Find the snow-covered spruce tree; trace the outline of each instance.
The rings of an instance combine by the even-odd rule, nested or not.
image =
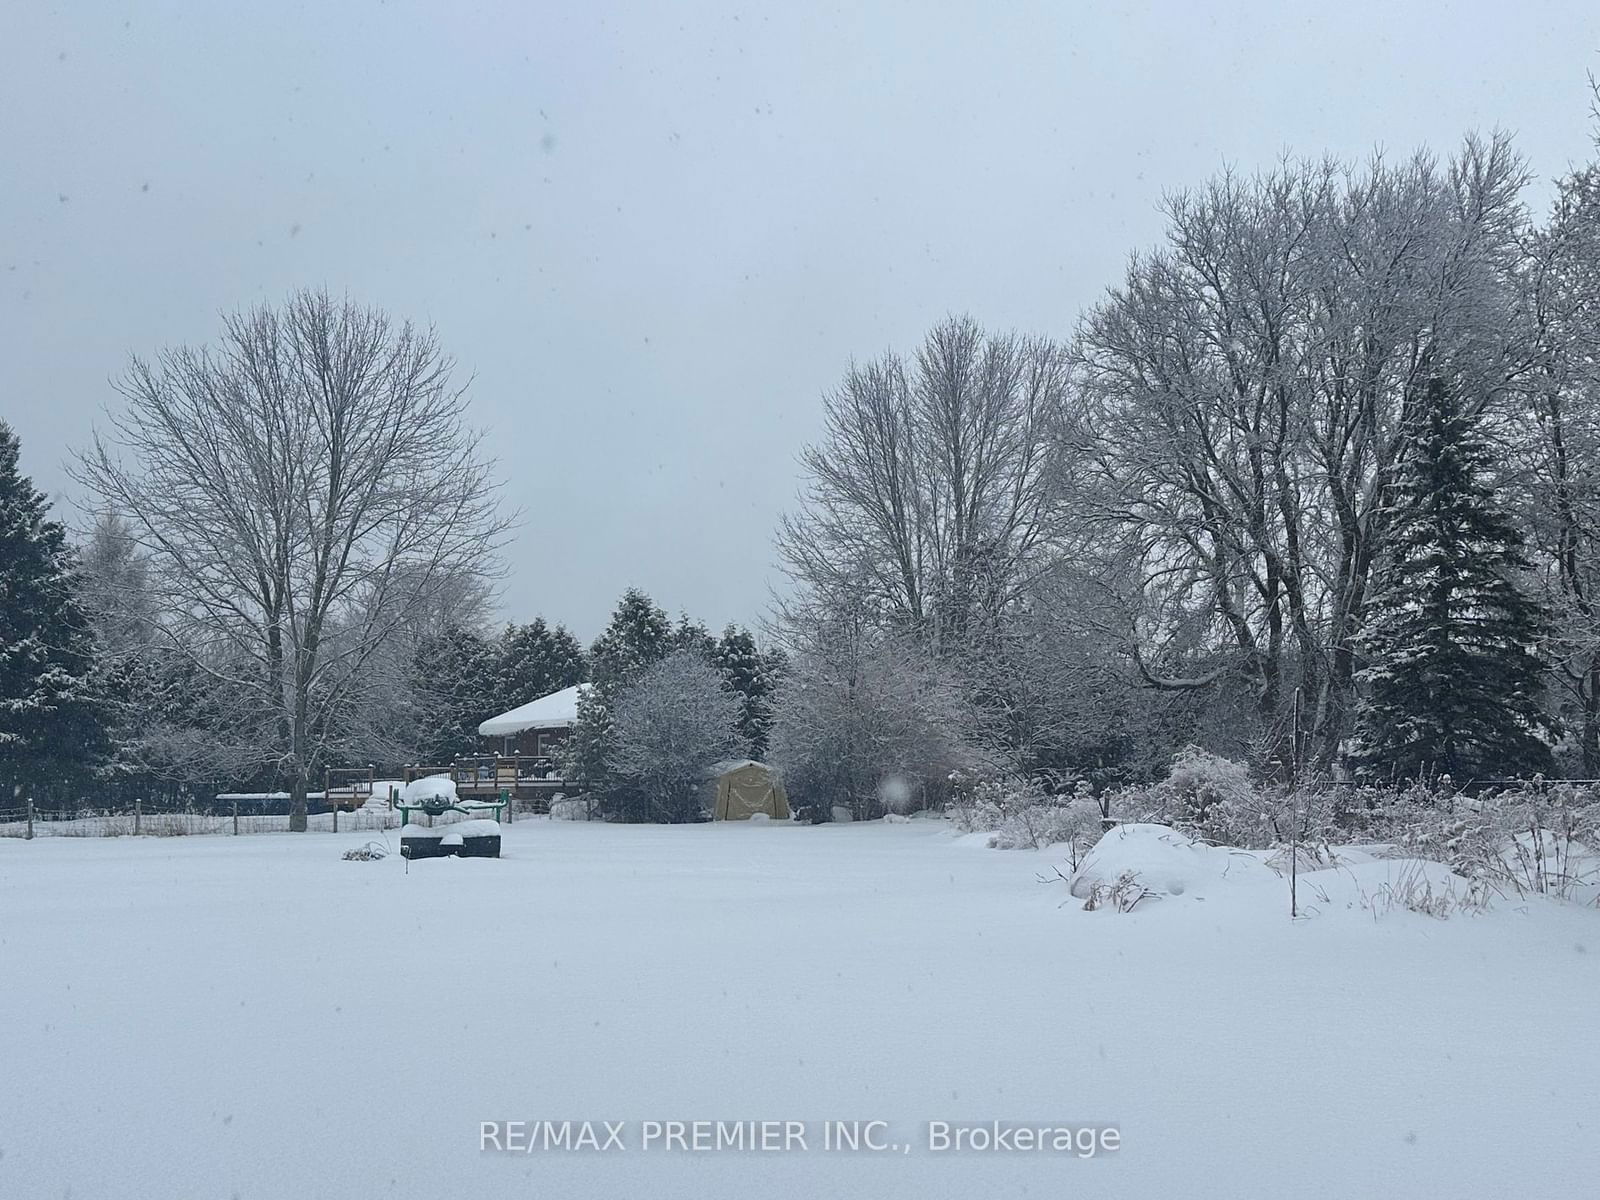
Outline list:
[[[596,684],[579,692],[576,721],[560,752],[560,770],[565,779],[578,781],[604,806],[610,794],[621,789],[612,770],[615,751],[615,729],[611,703]]]
[[[592,680],[602,692],[608,692],[640,671],[665,657],[676,646],[674,630],[665,612],[639,588],[628,588],[620,599],[607,627],[591,646],[590,657]]]
[[[505,702],[499,686],[497,647],[473,629],[452,625],[421,640],[416,649],[413,666],[414,681],[410,690],[417,708],[417,725],[412,737],[418,753],[427,763],[440,764],[478,751],[477,727],[481,722],[520,701]]]
[[[752,756],[759,758],[765,754],[771,722],[771,703],[780,661],[772,653],[762,653],[749,631],[730,624],[725,629],[710,654],[710,659],[741,698],[739,730]]]
[[[717,669],[692,649],[680,649],[641,672],[616,698],[612,768],[624,784],[619,815],[628,820],[682,821],[695,819],[701,808],[701,790],[707,766],[745,751],[737,726],[742,709],[742,699]]]
[[[641,589],[630,587],[624,592],[606,628],[594,642],[589,651],[590,688],[580,696],[576,723],[563,753],[563,775],[584,782],[604,811],[617,812],[629,806],[627,782],[615,773],[614,709],[619,697],[641,673],[670,654],[685,634],[675,632],[667,615]]]
[[[1431,379],[1413,423],[1413,441],[1394,490],[1394,527],[1382,585],[1368,613],[1361,644],[1365,657],[1353,765],[1365,777],[1398,778],[1448,774],[1458,782],[1549,770],[1551,751],[1539,734],[1545,719],[1540,703],[1544,667],[1535,651],[1544,633],[1545,613],[1519,584],[1527,565],[1520,533],[1500,504],[1490,480],[1492,451],[1445,381]]]
[[[577,684],[585,678],[587,668],[582,646],[564,626],[549,627],[541,617],[526,624],[507,626],[499,641],[497,683],[501,711]]]
[[[103,737],[92,681],[94,646],[90,624],[80,602],[75,561],[62,524],[48,518],[49,501],[19,469],[19,441],[9,426],[0,420],[0,805],[8,805],[18,788],[40,796],[58,792],[73,782],[82,782],[102,749]]]

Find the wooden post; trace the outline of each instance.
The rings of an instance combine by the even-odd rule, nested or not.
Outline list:
[[[34,836],[34,801],[30,796],[26,803],[27,817],[26,840],[32,840]]]
[[[235,797],[232,802],[232,831],[234,836],[239,835],[239,820],[238,801]]]
[[[338,834],[338,816],[339,808],[337,802],[330,796],[329,796],[325,788],[325,798],[329,805],[331,813],[332,823],[332,832]]]
[[[142,813],[142,798],[136,798],[135,803],[135,812],[134,835],[137,836],[141,833]]]

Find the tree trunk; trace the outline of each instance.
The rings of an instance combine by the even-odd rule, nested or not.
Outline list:
[[[1593,655],[1590,661],[1586,686],[1580,688],[1582,711],[1581,749],[1586,777],[1591,779],[1600,778],[1600,655]]]
[[[303,772],[297,772],[291,784],[289,815],[289,827],[291,832],[305,832],[308,826],[307,807],[308,784]]]

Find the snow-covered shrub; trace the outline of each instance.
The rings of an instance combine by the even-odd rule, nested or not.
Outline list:
[[[1163,787],[1175,803],[1174,816],[1197,825],[1204,824],[1213,809],[1247,805],[1254,799],[1256,790],[1250,776],[1248,767],[1190,744],[1175,755]]]
[[[555,820],[582,821],[590,819],[592,814],[592,801],[587,797],[568,798],[564,796],[558,795],[549,802],[549,816]]]
[[[614,721],[614,746],[610,766],[626,786],[626,802],[620,806],[623,819],[674,822],[696,819],[704,807],[703,783],[706,769],[717,761],[738,756],[746,749],[737,729],[743,702],[723,676],[697,650],[680,649],[647,668],[625,687],[617,700]]]
[[[1153,786],[1118,789],[1107,797],[1112,818],[1121,823],[1152,823],[1169,825],[1213,844],[1256,849],[1292,844],[1318,844],[1328,842],[1336,820],[1335,796],[1323,787],[1292,790],[1255,784],[1245,766],[1190,745],[1176,755],[1166,778]]]
[[[1077,851],[1087,849],[1099,837],[1103,827],[1100,809],[1097,803],[1088,798],[1075,798],[1059,802],[1019,807],[1006,817],[990,841],[992,847],[1002,849],[1041,848],[1058,844],[1067,844]]]
[[[1432,803],[1418,803],[1415,795],[1384,806],[1386,833],[1397,854],[1443,862],[1454,871],[1501,894],[1545,894],[1587,901],[1600,897],[1600,800],[1591,786],[1535,781],[1497,793],[1481,796],[1428,796]]]
[[[1076,790],[1054,795],[1046,794],[1035,781],[981,780],[949,807],[953,821],[964,832],[991,832],[990,846],[999,849],[1037,849],[1066,842],[1076,852],[1089,848],[1099,836],[1103,826],[1099,803]]]
[[[970,739],[973,717],[963,681],[944,663],[910,640],[870,631],[855,614],[819,611],[791,631],[796,647],[773,708],[768,760],[781,771],[797,819],[823,822],[846,809],[856,821],[878,818],[886,811],[908,812],[939,800],[954,773],[970,765],[979,756]]]

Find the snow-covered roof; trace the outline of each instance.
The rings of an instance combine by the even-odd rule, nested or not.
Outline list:
[[[734,771],[753,766],[766,769],[766,765],[756,760],[744,759],[731,759],[717,762],[712,764],[705,769],[705,778],[719,778]]]
[[[588,689],[589,684],[579,684],[542,697],[484,721],[478,727],[479,734],[486,737],[507,736],[531,729],[564,728],[575,725],[580,694]]]

